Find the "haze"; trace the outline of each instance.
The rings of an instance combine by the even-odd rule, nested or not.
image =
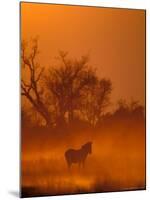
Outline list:
[[[42,4],[21,3],[21,22],[22,26],[21,30],[22,38],[27,40],[38,35],[39,37],[40,59],[40,63],[46,67],[50,66],[54,61],[55,58],[58,54],[58,50],[68,51],[71,57],[79,57],[86,54],[90,54],[90,64],[95,68],[97,68],[97,72],[101,78],[102,77],[110,78],[113,85],[113,89],[111,99],[114,104],[121,98],[129,100],[137,100],[144,105],[145,99],[144,90],[145,92],[145,10],[137,10],[119,9],[88,7]]]

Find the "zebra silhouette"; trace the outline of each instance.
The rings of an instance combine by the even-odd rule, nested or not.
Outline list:
[[[80,167],[82,163],[82,166],[84,166],[86,158],[87,158],[87,155],[92,153],[92,142],[87,142],[87,143],[81,146],[81,148],[76,150],[77,149],[68,149],[65,153],[65,158],[69,169],[70,169],[72,164],[75,163],[79,165],[79,167]]]

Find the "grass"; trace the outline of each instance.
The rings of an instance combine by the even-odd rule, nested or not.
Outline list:
[[[68,144],[57,141],[57,145],[49,146],[50,142],[47,141],[48,146],[44,145],[41,145],[31,149],[26,149],[22,154],[22,176],[21,180],[22,192],[22,197],[40,196],[51,195],[72,194],[85,193],[102,192],[117,191],[132,190],[145,189],[145,137],[143,133],[140,132],[136,134],[125,134],[116,133],[111,135],[104,133],[106,134],[101,135],[93,140],[92,154],[87,157],[84,169],[79,169],[77,165],[73,165],[72,169],[69,172],[67,166],[64,156],[65,150],[71,146],[78,148],[85,140],[85,138],[80,138],[80,144],[74,140],[67,141]]]

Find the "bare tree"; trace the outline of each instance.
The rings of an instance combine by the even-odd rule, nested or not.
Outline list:
[[[108,79],[103,78],[103,80],[102,78],[99,82],[97,94],[97,100],[99,108],[97,114],[98,119],[102,118],[101,117],[101,115],[104,111],[110,104],[110,96],[112,89],[112,84],[110,80]]]
[[[104,112],[106,107],[109,106],[110,102],[110,96],[112,89],[112,85],[110,80],[104,79],[100,79],[102,80],[98,80],[96,84],[91,87],[91,86],[87,88],[88,89],[84,92],[84,96],[82,106],[82,112],[87,121],[94,126],[97,122],[101,120],[101,117]]]
[[[59,57],[60,65],[57,69],[56,67],[51,69],[48,76],[46,77],[46,81],[48,89],[50,90],[57,100],[58,104],[59,115],[59,119],[63,122],[65,121],[65,114],[69,115],[68,116],[68,122],[72,122],[74,118],[74,111],[79,108],[83,89],[89,85],[94,83],[96,80],[95,74],[89,67],[87,63],[88,63],[88,57],[86,56],[81,57],[81,59],[77,60],[69,59],[66,52],[59,52]]]
[[[50,125],[51,123],[51,116],[49,111],[47,107],[44,102],[43,95],[43,88],[39,86],[41,85],[39,83],[43,74],[44,68],[41,68],[37,62],[36,59],[39,52],[38,47],[38,41],[39,40],[36,39],[32,40],[32,43],[29,55],[27,51],[28,49],[28,45],[26,42],[22,42],[21,53],[21,61],[22,67],[28,71],[28,80],[25,80],[24,76],[22,76],[21,83],[21,95],[26,97],[40,115],[42,116],[46,123],[46,125]]]
[[[102,113],[109,104],[109,96],[112,89],[110,80],[103,79],[99,80],[95,70],[89,66],[88,61],[89,61],[88,56],[83,56],[79,59],[71,59],[68,57],[68,53],[60,51],[59,54],[59,66],[51,67],[48,74],[46,75],[43,74],[44,68],[40,67],[37,61],[37,56],[39,52],[38,47],[38,39],[33,39],[31,47],[29,53],[27,52],[28,48],[27,43],[23,42],[22,45],[21,57],[22,61],[22,70],[25,69],[28,71],[27,78],[24,75],[21,81],[21,95],[25,97],[32,104],[35,109],[42,117],[45,121],[47,126],[52,126],[57,124],[72,123],[75,117],[75,113],[77,113],[85,118],[93,125],[100,119]],[[43,83],[47,85],[44,90],[41,83],[41,82],[43,77]]]
[[[144,107],[143,105],[139,105],[141,104],[137,101],[133,100],[132,101],[127,103],[125,99],[120,99],[117,103],[117,108],[115,112],[115,116],[116,116],[121,119],[126,118],[132,119],[130,118],[133,117],[133,119],[142,118],[144,119]]]

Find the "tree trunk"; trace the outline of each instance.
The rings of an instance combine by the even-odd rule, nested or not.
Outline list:
[[[33,100],[33,98],[29,95],[27,94],[26,96],[27,98],[34,107],[36,110],[43,118],[45,120],[46,126],[52,126],[52,123],[50,114],[45,106],[41,101],[37,101],[37,102]]]
[[[52,125],[51,115],[50,114],[43,103],[42,102],[38,102],[36,106],[36,109],[40,115],[44,118],[46,125],[46,126],[51,127]]]

